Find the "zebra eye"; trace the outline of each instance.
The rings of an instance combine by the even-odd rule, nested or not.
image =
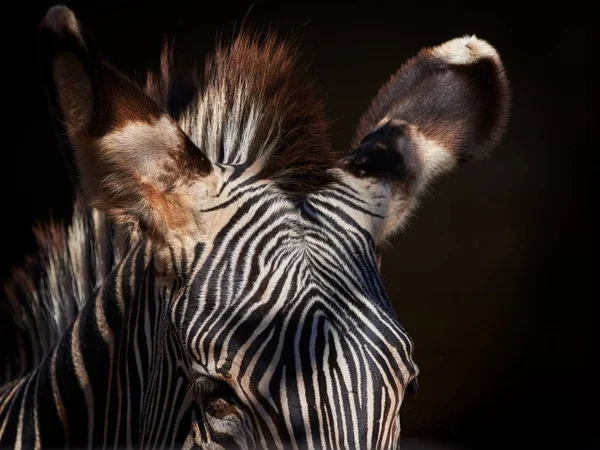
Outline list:
[[[223,419],[232,414],[236,413],[238,402],[237,396],[232,388],[224,382],[207,377],[202,377],[194,381],[193,385],[196,396],[206,413],[215,418],[219,419]]]

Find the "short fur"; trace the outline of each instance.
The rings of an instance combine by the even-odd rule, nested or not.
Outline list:
[[[423,49],[414,57],[405,62],[381,89],[360,121],[354,141],[355,148],[385,117],[405,121],[416,126],[418,131],[428,139],[436,142],[456,156],[458,161],[486,157],[499,141],[505,132],[509,116],[510,102],[510,90],[503,66],[495,49],[486,42],[473,36],[455,39],[437,47]]]

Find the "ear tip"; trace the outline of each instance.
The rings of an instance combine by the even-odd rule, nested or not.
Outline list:
[[[44,18],[38,27],[41,29],[45,29],[61,35],[68,34],[77,36],[81,36],[80,27],[79,23],[74,13],[66,5],[55,5],[49,8]]]
[[[479,38],[475,35],[467,35],[465,36],[453,39],[431,49],[431,54],[435,57],[440,59],[450,64],[472,64],[484,59],[491,59],[498,64],[501,64],[499,55],[496,49],[487,41]]]
[[[506,75],[504,65],[497,49],[487,41],[472,34],[449,40],[436,47],[429,49],[428,55],[451,65],[474,66],[481,62],[491,62],[491,66],[486,66],[486,75],[484,83],[480,83],[486,93],[488,104],[488,126],[484,132],[485,138],[481,137],[474,151],[466,151],[461,160],[484,159],[488,157],[504,136],[510,120],[511,98],[511,90],[509,81]],[[487,71],[491,67],[493,74]]]

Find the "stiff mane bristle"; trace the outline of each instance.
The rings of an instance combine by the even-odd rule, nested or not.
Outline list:
[[[53,221],[35,226],[34,233],[38,249],[36,254],[29,257],[24,266],[13,269],[11,276],[3,286],[3,296],[0,306],[0,386],[27,373],[43,359],[73,322],[79,311],[138,238],[127,229],[118,227],[108,222],[103,213],[89,208],[80,200],[75,200],[73,215],[68,226],[61,221]]]
[[[340,155],[333,151],[327,132],[324,104],[308,74],[307,67],[299,64],[299,51],[288,41],[278,40],[272,32],[262,35],[241,31],[230,45],[218,44],[215,53],[207,57],[202,71],[194,67],[184,70],[175,70],[172,45],[165,45],[161,58],[160,74],[148,74],[145,91],[174,118],[191,139],[214,163],[251,165],[259,163],[261,177],[273,180],[281,189],[294,196],[302,196],[319,189],[332,180],[329,171],[340,160]]]

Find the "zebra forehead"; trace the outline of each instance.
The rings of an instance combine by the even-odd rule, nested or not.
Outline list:
[[[197,366],[206,368],[213,373],[233,374],[236,378],[248,372],[263,374],[279,372],[279,376],[289,377],[285,368],[304,374],[315,372],[340,371],[344,373],[355,373],[367,371],[374,377],[380,379],[393,379],[395,384],[404,384],[417,370],[412,358],[413,343],[391,311],[373,307],[371,312],[360,308],[352,308],[348,301],[342,308],[328,307],[325,303],[288,297],[268,300],[263,297],[264,304],[269,305],[270,311],[256,314],[257,305],[247,304],[243,314],[235,307],[226,307],[216,314],[211,310],[206,314],[197,315],[188,322],[185,328],[194,330],[187,339],[192,354],[196,356]],[[344,301],[338,298],[335,302]]]
[[[166,43],[161,58],[161,70],[159,74],[148,74],[145,91],[174,118],[189,137],[208,157],[213,163],[251,165],[259,160],[262,168],[261,175],[274,181],[289,193],[302,195],[313,191],[333,180],[329,169],[336,165],[341,156],[331,148],[328,133],[323,100],[299,58],[297,49],[292,41],[279,39],[271,32],[263,34],[245,30],[240,32],[229,44],[218,43],[215,52],[207,57],[202,70],[196,66],[186,69],[175,69],[173,47]]]

